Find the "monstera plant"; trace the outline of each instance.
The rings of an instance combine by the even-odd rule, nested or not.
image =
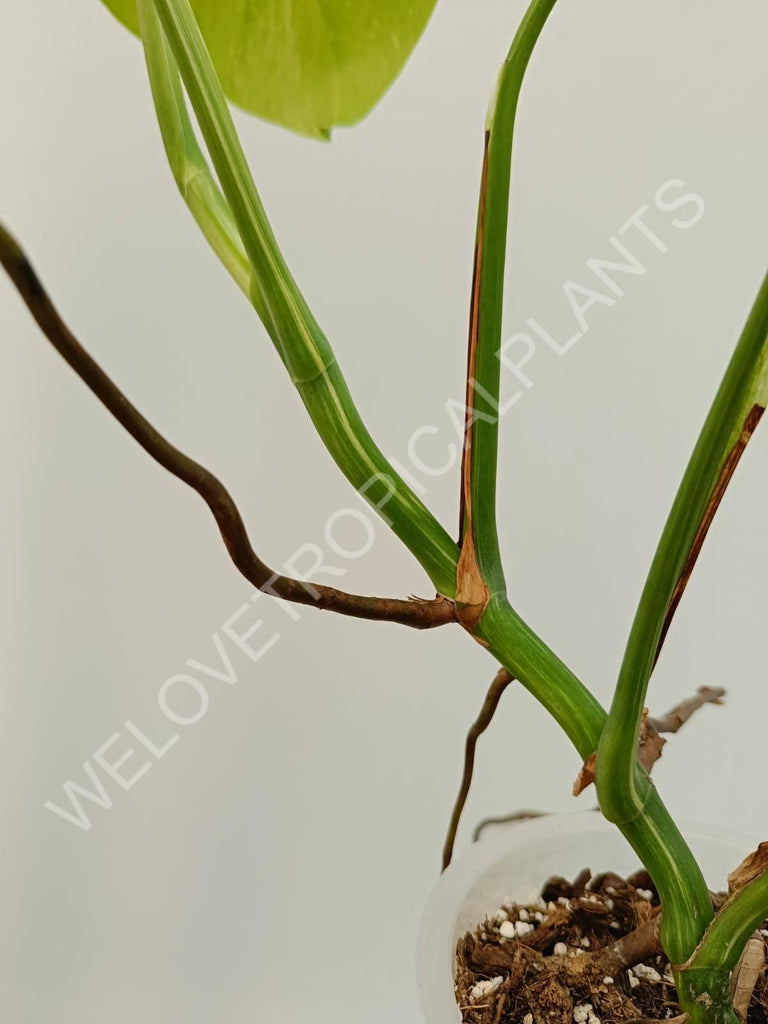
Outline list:
[[[744,1016],[743,988],[757,992],[765,967],[741,975],[747,943],[768,916],[768,847],[761,847],[733,876],[728,898],[714,900],[696,858],[648,775],[658,751],[645,710],[648,682],[721,498],[768,402],[768,276],[760,290],[685,472],[643,589],[610,709],[606,709],[519,615],[509,598],[498,542],[496,498],[502,311],[513,132],[523,75],[556,0],[533,0],[521,23],[499,75],[485,130],[469,321],[464,447],[456,534],[445,528],[384,457],[359,414],[328,339],[315,319],[278,246],[233,124],[228,101],[303,135],[327,140],[335,126],[352,125],[367,113],[397,76],[429,20],[435,0],[104,0],[114,15],[141,40],[165,149],[176,184],[206,240],[258,315],[332,460],[419,562],[434,592],[426,599],[365,597],[273,572],[255,553],[236,505],[220,481],[161,436],[98,366],[60,318],[26,256],[8,231],[0,230],[0,260],[47,338],[107,409],[154,459],[197,492],[209,506],[234,564],[250,583],[275,597],[359,618],[394,622],[421,629],[455,623],[496,658],[500,669],[467,746],[467,772],[452,831],[466,795],[476,739],[487,725],[506,686],[514,677],[547,709],[569,737],[583,765],[578,788],[595,783],[602,813],[630,841],[656,893],[640,942],[632,929],[581,958],[581,976],[595,981],[592,956],[609,955],[632,967],[632,949],[666,956],[674,979],[676,1007],[696,1024],[734,1024],[734,981],[741,977],[739,1008]],[[479,994],[509,993],[510,949],[564,963],[560,943],[534,945],[541,924],[527,913],[500,933],[495,974]],[[471,1020],[517,1021],[512,1003],[499,1000],[463,1008]],[[632,993],[630,988],[615,1005],[615,1020],[632,1019]],[[533,1003],[529,1014],[541,1024],[553,1020],[553,1010]],[[589,1020],[592,1004],[573,1010],[575,1020]],[[542,958],[530,960],[532,970],[549,971]],[[567,1002],[554,1016],[570,1019]]]

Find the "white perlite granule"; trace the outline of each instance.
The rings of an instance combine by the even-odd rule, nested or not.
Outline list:
[[[469,998],[473,1003],[491,994],[497,990],[503,982],[504,978],[500,976],[489,980],[483,980],[476,983],[470,992]]]
[[[644,979],[650,982],[657,983],[661,982],[662,978],[658,971],[654,968],[641,963],[632,968],[633,974],[639,979]]]

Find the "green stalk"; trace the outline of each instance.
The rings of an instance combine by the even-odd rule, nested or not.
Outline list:
[[[457,611],[465,627],[534,695],[561,725],[584,760],[595,750],[607,714],[587,689],[526,624],[507,601],[505,580],[499,549],[496,512],[496,487],[499,419],[500,359],[511,167],[515,117],[523,80],[536,43],[557,0],[533,0],[520,24],[498,78],[487,119],[484,157],[477,223],[467,379],[467,418],[462,475],[462,544],[457,591]]]
[[[322,440],[347,479],[382,516],[425,568],[438,592],[453,597],[458,550],[454,541],[386,460],[363,424],[328,342],[313,317],[280,252],[253,181],[222,90],[196,22],[187,0],[155,0],[155,7],[170,48],[173,53],[217,175],[251,267],[250,295]],[[175,116],[169,103],[164,109],[168,117]]]
[[[721,970],[727,973],[735,968],[747,942],[755,930],[759,929],[768,916],[768,873],[762,873],[731,895],[714,918],[699,946],[686,967],[686,971],[709,970]]]
[[[562,728],[584,761],[596,749],[607,714],[597,700],[569,669],[527,625],[515,611],[503,595],[496,595],[490,599],[473,635],[485,645],[498,660],[543,706]]]
[[[714,1017],[709,1013],[703,1014],[701,1008],[707,1006],[707,997],[714,999],[715,1024],[737,1024],[738,1019],[730,1004],[730,990],[731,972],[735,969],[749,939],[768,916],[768,874],[763,873],[739,889],[727,900],[710,925],[697,949],[678,977],[678,986],[683,989],[687,1003],[695,1008],[690,1016],[693,1024],[708,1024]]]
[[[684,588],[718,504],[768,398],[768,281],[766,277],[705,423],[684,476],[658,546],[633,623],[608,720],[600,740],[597,758],[597,787],[603,814],[627,832],[641,833],[648,808],[659,797],[637,760],[637,747],[648,684],[666,627]],[[693,953],[713,915],[707,886],[699,870],[689,861],[669,864],[661,873],[651,870],[665,907],[663,941],[673,963],[681,963]],[[663,832],[658,838],[660,848],[670,840]]]
[[[767,274],[694,449],[657,548],[630,633],[606,730],[603,734],[599,756],[606,781],[602,795],[606,811],[616,820],[633,815],[644,799],[635,789],[642,781],[634,769],[641,721],[649,682],[670,606],[696,547],[702,540],[702,524],[708,527],[714,507],[730,477],[724,479],[724,470],[731,472],[768,399],[768,278]]]
[[[464,527],[471,531],[478,568],[489,594],[505,593],[505,583],[499,549],[496,515],[496,490],[500,378],[504,284],[510,193],[510,180],[515,117],[522,84],[532,53],[556,0],[533,0],[522,20],[500,72],[486,123],[486,150],[478,218],[476,245],[475,287],[470,343],[467,407],[470,411],[465,451],[465,469],[469,477],[465,484]]]
[[[662,945],[672,964],[680,963],[689,955],[712,917],[712,904],[707,885],[698,863],[648,775],[638,765],[638,791],[645,789],[643,807],[634,818],[615,823],[639,855],[656,885],[663,910],[660,934]],[[598,788],[601,810],[603,810],[602,790]],[[598,752],[597,769],[599,775],[600,754]]]
[[[597,749],[607,718],[606,712],[582,683],[525,624],[501,595],[491,599],[473,633],[507,669],[545,708],[559,724],[584,760]],[[707,892],[708,910],[702,910],[697,898],[697,890],[691,883],[701,875],[694,857],[650,780],[646,775],[647,798],[639,815],[633,821],[619,822],[618,826],[652,876],[658,888],[664,910],[662,937],[665,950],[674,962],[680,963],[691,954],[691,934],[700,936],[711,916],[711,903]]]
[[[462,554],[459,565],[459,592],[465,624],[557,720],[584,759],[598,749],[607,714],[584,686],[530,630],[507,602],[497,536],[496,487],[500,369],[498,354],[501,342],[504,276],[514,122],[522,83],[534,47],[556,0],[533,0],[518,30],[500,74],[487,125],[486,150],[478,218],[475,272],[468,367],[468,423],[465,450]],[[687,957],[712,916],[709,896],[696,861],[646,774],[636,765],[637,735],[631,738],[634,784],[643,799],[630,816],[614,818],[657,883],[666,909],[663,930],[665,947],[673,959]]]
[[[169,50],[152,0],[137,0],[137,10],[151,89],[158,121],[170,168],[182,197],[211,247],[244,294],[250,298],[251,268],[231,211],[211,171],[196,138],[188,113],[177,66]]]

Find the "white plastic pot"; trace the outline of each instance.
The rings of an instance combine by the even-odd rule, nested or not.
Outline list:
[[[459,938],[475,927],[506,900],[527,901],[537,898],[544,882],[553,875],[573,877],[586,866],[595,873],[610,870],[627,876],[640,868],[639,859],[618,830],[593,811],[543,817],[515,823],[494,830],[461,855],[440,878],[427,903],[420,926],[417,951],[417,982],[425,1024],[456,1024],[461,1018],[454,996],[455,949]],[[727,875],[759,842],[754,839],[699,825],[684,824],[680,827],[697,857],[712,890],[725,889]]]

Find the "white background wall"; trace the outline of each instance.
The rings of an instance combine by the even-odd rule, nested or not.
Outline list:
[[[0,1007],[17,1024],[93,1022],[417,1022],[412,951],[420,908],[435,878],[443,832],[458,779],[463,736],[494,670],[489,658],[455,629],[425,635],[306,612],[297,624],[264,598],[262,635],[282,637],[257,666],[234,653],[238,685],[209,681],[210,711],[126,794],[111,783],[112,809],[92,808],[92,830],[83,832],[42,807],[45,800],[64,804],[64,780],[85,781],[82,765],[129,718],[157,741],[168,728],[157,707],[157,689],[190,658],[215,665],[212,636],[251,594],[228,561],[204,506],[154,465],[113,423],[45,343],[6,281],[0,284],[0,608],[3,627],[0,801],[3,819]],[[611,308],[593,307],[588,334],[561,360],[542,347],[528,367],[535,386],[504,419],[500,499],[510,593],[516,606],[606,702],[647,565],[691,445],[764,271],[767,218],[765,120],[767,7],[759,0],[626,3],[562,0],[532,64],[519,119],[506,319],[509,335],[531,315],[562,338],[574,322],[560,290],[564,280],[589,281],[585,259],[610,255],[608,237],[669,178],[680,178],[706,201],[706,216],[686,232],[657,210],[647,217],[670,250],[664,256],[634,236],[648,269]],[[165,167],[138,46],[94,0],[5,2],[0,52],[0,212],[24,241],[67,318],[90,349],[169,437],[219,472],[241,502],[261,554],[278,564],[305,542],[321,542],[329,515],[357,501],[322,451],[258,322],[196,234]],[[460,398],[482,125],[491,84],[524,6],[519,0],[440,0],[433,22],[404,75],[366,123],[322,146],[240,116],[238,124],[281,243],[336,350],[375,437],[401,460],[414,429],[439,427],[423,457],[441,461],[453,431],[444,403]],[[708,543],[652,685],[652,706],[660,711],[704,682],[729,687],[728,709],[708,710],[667,750],[657,781],[675,814],[765,834],[762,776],[766,712],[768,429],[752,445]],[[577,759],[562,735],[523,691],[512,689],[482,749],[466,821],[524,806],[569,810]],[[346,563],[345,587],[388,594],[429,593],[421,570],[381,529],[367,557]],[[454,531],[457,470],[428,481],[428,501]]]

